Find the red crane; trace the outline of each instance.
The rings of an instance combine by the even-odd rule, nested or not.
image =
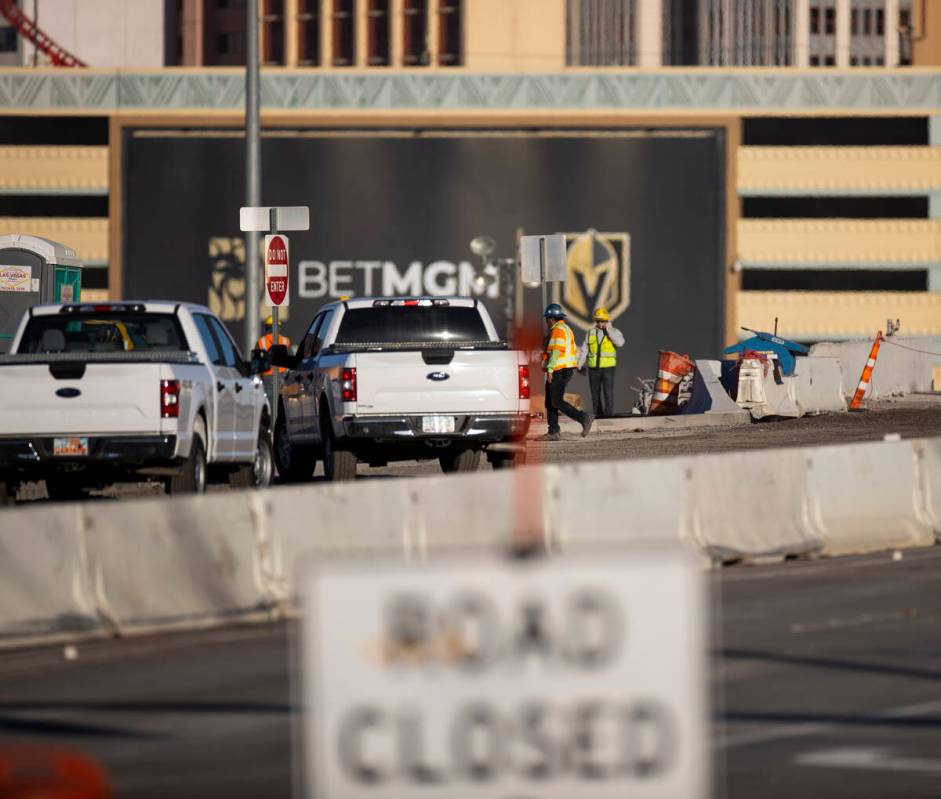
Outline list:
[[[37,27],[35,23],[25,15],[16,3],[16,0],[0,0],[0,12],[12,26],[16,28],[20,35],[27,39],[48,56],[54,66],[79,67],[87,66],[84,62],[65,50],[57,44],[47,35]]]

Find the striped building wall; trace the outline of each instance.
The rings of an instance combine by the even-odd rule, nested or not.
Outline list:
[[[520,124],[602,127],[725,125],[730,135],[729,183],[729,336],[741,325],[767,330],[778,316],[781,333],[803,340],[870,335],[890,318],[900,318],[906,334],[941,335],[941,130],[936,112],[941,106],[941,72],[916,68],[904,70],[624,70],[538,74],[408,73],[320,75],[305,71],[266,70],[263,79],[264,121],[271,126],[421,126],[431,123],[482,128]],[[119,135],[123,124],[240,126],[243,103],[241,70],[206,69],[147,72],[28,70],[0,71],[0,123],[11,142],[0,147],[0,232],[34,233],[71,244],[88,264],[87,296],[120,296],[117,243],[120,239],[119,204],[115,193],[120,167]],[[785,146],[751,141],[748,132],[755,122],[853,119],[856,143],[799,141]],[[866,139],[870,126],[897,119],[922,126],[926,134],[900,146]],[[894,216],[847,213],[861,203],[884,203],[897,200],[910,209]],[[798,212],[752,215],[750,206],[789,201]],[[45,122],[43,143],[21,143],[36,120]],[[803,215],[809,204],[829,202],[840,213]],[[95,123],[99,132],[78,137],[79,122]],[[828,288],[792,288],[817,276]],[[56,207],[56,213],[29,213],[43,207]],[[877,289],[860,289],[873,279]]]

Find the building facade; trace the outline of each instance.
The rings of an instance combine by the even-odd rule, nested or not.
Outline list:
[[[371,68],[463,68],[475,71],[554,71],[571,67],[750,66],[849,67],[922,65],[941,62],[941,35],[931,29],[930,16],[937,13],[928,0],[259,0],[261,58],[264,65],[326,69]],[[245,64],[245,0],[20,0],[20,9],[60,46],[93,67],[228,66]],[[0,21],[0,65],[45,65],[49,57]]]
[[[722,190],[712,200],[723,221],[720,264],[690,261],[688,269],[721,269],[725,340],[734,340],[741,325],[768,330],[779,317],[781,333],[802,340],[869,335],[889,318],[901,318],[904,332],[941,335],[941,78],[934,48],[941,37],[941,4],[882,0],[784,2],[591,0],[398,0],[383,2],[289,0],[262,3],[263,125],[271,138],[358,140],[373,148],[372,173],[398,173],[387,138],[474,139],[467,147],[484,152],[487,137],[643,138],[681,138],[706,129],[722,149]],[[89,296],[125,297],[129,229],[123,193],[128,167],[128,137],[238,139],[243,121],[244,4],[238,0],[160,0],[160,61],[188,65],[163,69],[4,69],[0,83],[0,232],[30,232],[67,242],[91,265],[85,274]],[[229,264],[238,260],[237,230],[207,231],[207,245],[190,257]],[[646,185],[681,192],[677,178],[649,170],[623,193],[607,188],[615,210]],[[217,195],[233,205],[243,202],[238,163],[212,174]],[[576,210],[591,205],[529,174],[532,191]],[[187,156],[203,167],[198,148],[180,144],[175,186],[187,191]],[[263,178],[263,200],[275,204],[307,202],[309,187],[283,197]],[[379,253],[308,254],[309,259],[369,264]],[[453,275],[439,264],[431,271],[443,280],[464,280],[466,269],[452,252]],[[60,19],[61,44],[88,62],[94,50],[81,50]],[[898,67],[893,68],[887,34],[898,11]],[[506,209],[503,216],[529,231],[525,205]],[[421,173],[421,159],[411,155],[419,172],[412,190],[450,175]],[[597,148],[573,149],[587,164],[604,171]],[[52,2],[72,3],[71,20],[83,0],[39,0],[40,27]],[[599,226],[573,211],[570,233]],[[474,192],[500,197],[499,184],[473,188]],[[627,222],[606,232],[627,237]],[[302,156],[319,165],[314,144]],[[292,175],[277,162],[268,175]],[[454,178],[458,198],[464,185]]]

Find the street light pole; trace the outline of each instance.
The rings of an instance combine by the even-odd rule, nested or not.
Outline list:
[[[259,33],[258,0],[246,0],[246,103],[245,126],[246,156],[246,206],[256,207],[261,205],[261,181],[259,95],[260,74],[259,63]],[[259,300],[260,290],[259,267],[259,232],[251,229],[246,236],[245,263],[245,331],[244,351],[250,351],[259,337]]]

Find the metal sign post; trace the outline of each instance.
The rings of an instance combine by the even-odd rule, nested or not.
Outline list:
[[[259,86],[260,79],[259,56],[258,0],[246,0],[246,102],[245,125],[246,155],[246,206],[253,207],[260,205],[261,184]],[[245,273],[245,348],[248,352],[259,336],[259,238],[257,228],[243,228],[246,232]]]
[[[240,208],[240,230],[245,231],[266,231],[270,237],[277,236],[279,232],[289,230],[309,230],[309,210],[308,206],[272,207],[253,206]],[[287,255],[287,242],[285,236],[284,247],[284,290],[277,298],[270,289],[267,267],[265,283],[266,296],[272,308],[272,346],[280,343],[279,306],[289,304],[288,282],[289,266]],[[280,374],[279,367],[272,367],[272,399],[271,404],[272,430],[277,422]],[[266,246],[265,256],[266,266],[269,259],[268,246]]]

